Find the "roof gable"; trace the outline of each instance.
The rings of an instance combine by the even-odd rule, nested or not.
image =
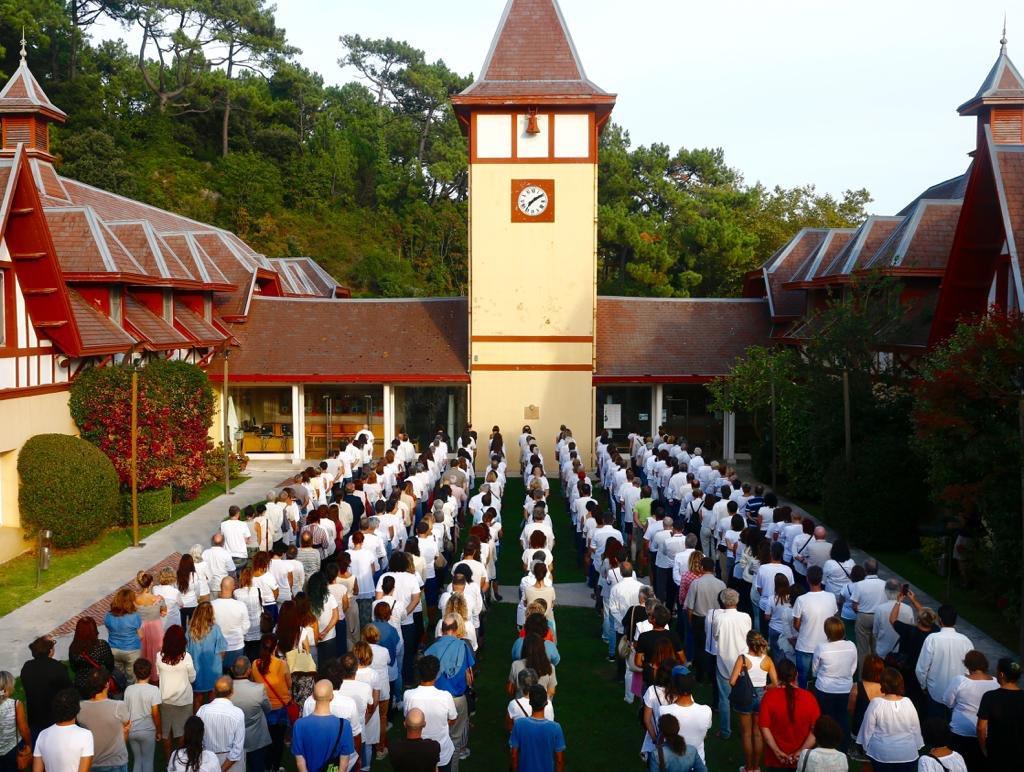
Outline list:
[[[42,113],[55,120],[62,122],[68,118],[66,114],[51,102],[28,67],[23,48],[22,57],[18,68],[0,92],[0,114]]]
[[[531,98],[542,97],[568,97],[575,98],[598,97],[613,101],[612,96],[591,82],[587,77],[563,16],[556,0],[508,0],[479,77],[455,99],[456,103],[467,97]]]
[[[977,114],[984,105],[995,104],[1024,104],[1024,79],[1007,54],[1005,35],[1001,42],[1001,48],[999,56],[975,95],[957,108],[961,115]]]

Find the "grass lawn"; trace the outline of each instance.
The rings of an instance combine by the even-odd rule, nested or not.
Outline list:
[[[53,551],[49,570],[42,573],[40,585],[36,587],[36,561],[34,553],[23,555],[0,566],[0,616],[8,613],[87,570],[131,545],[131,527],[108,529],[93,543],[78,548]],[[223,482],[205,485],[194,500],[172,504],[172,517],[168,522],[140,527],[140,538],[144,538],[197,509],[223,493],[224,489]],[[243,476],[233,480],[233,485],[239,484],[249,478]]]
[[[640,769],[639,752],[644,733],[637,719],[638,703],[627,705],[623,700],[623,680],[616,675],[616,664],[605,661],[606,647],[601,638],[601,618],[593,609],[562,607],[556,610],[559,634],[558,645],[562,659],[557,671],[559,681],[554,703],[556,719],[562,726],[567,742],[566,767],[570,770]],[[504,688],[511,664],[510,649],[515,637],[515,605],[508,602],[492,606],[485,620],[487,641],[478,666],[476,680],[478,704],[470,735],[471,758],[460,763],[460,770],[495,772],[508,769],[508,750],[504,719],[508,700]],[[498,570],[506,601],[513,599],[521,572],[518,536],[524,490],[521,479],[509,480],[503,506],[504,535]],[[567,516],[560,496],[553,492],[551,510],[556,538],[555,561],[557,583],[582,581],[585,577],[576,565],[574,546],[568,533]],[[736,769],[742,761],[739,740],[720,741],[709,733],[706,748],[711,770]],[[704,703],[710,699],[710,686],[702,687],[697,698]]]

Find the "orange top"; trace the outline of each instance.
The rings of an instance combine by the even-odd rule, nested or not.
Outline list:
[[[286,682],[287,666],[281,659],[275,657],[270,660],[270,665],[266,675],[260,672],[258,660],[253,662],[252,674],[255,682],[264,684],[272,709],[279,709],[292,701],[290,690]]]

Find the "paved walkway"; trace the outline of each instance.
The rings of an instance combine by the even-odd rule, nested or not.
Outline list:
[[[206,545],[231,504],[247,505],[264,499],[267,491],[296,469],[284,461],[251,463],[246,473],[251,478],[235,488],[231,495],[222,495],[198,508],[193,512],[149,536],[141,547],[127,549],[1,618],[0,628],[3,632],[5,645],[0,648],[0,668],[17,674],[29,656],[27,645],[38,636],[53,633],[56,637],[58,658],[66,658],[75,622],[80,615],[87,613],[101,620],[113,592],[133,580],[139,570],[163,565],[196,543]]]
[[[1013,652],[976,626],[971,623],[961,615],[956,626],[957,630],[968,637],[977,649],[985,654],[993,668],[1000,657],[1013,656]],[[923,605],[936,609],[943,602],[930,595],[920,588],[910,583],[916,597]],[[810,517],[818,522],[817,518],[809,513],[795,502],[780,495],[778,503],[792,507],[793,511]],[[884,579],[894,578],[903,579],[897,573],[880,562],[878,576]],[[737,471],[742,480],[751,482],[755,479],[749,466],[738,464]],[[859,565],[872,555],[851,546],[851,556]],[[833,540],[839,535],[824,522],[819,522],[827,529],[829,541]],[[765,485],[766,490],[771,486]]]

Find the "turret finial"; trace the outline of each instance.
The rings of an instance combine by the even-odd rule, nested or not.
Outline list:
[[[25,63],[27,59],[27,42],[25,38],[25,31],[23,26],[22,30],[22,34],[20,42],[20,58],[22,63]]]

